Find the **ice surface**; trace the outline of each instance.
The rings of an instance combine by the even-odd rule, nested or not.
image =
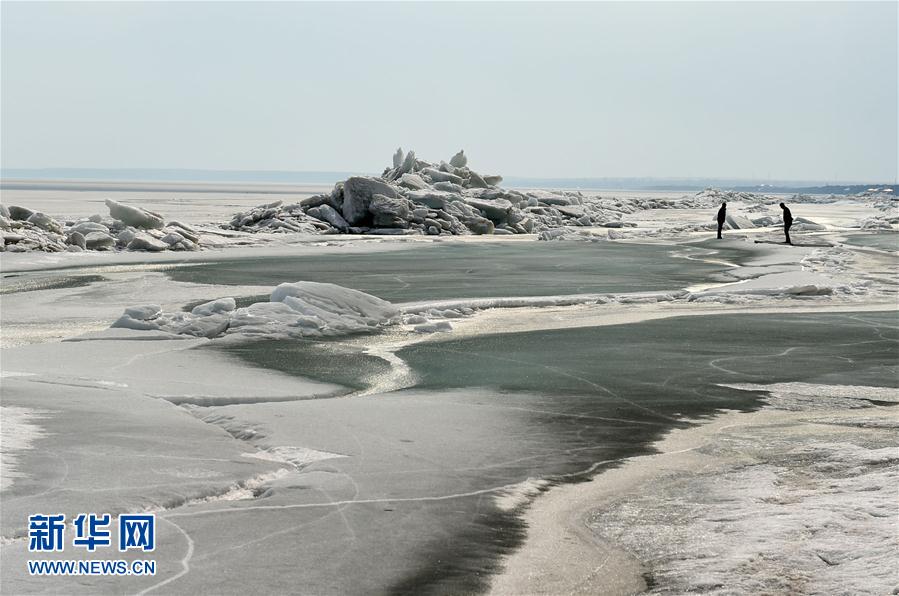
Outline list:
[[[368,253],[329,250],[314,254],[228,259],[225,252],[223,259],[168,270],[166,274],[176,281],[222,285],[242,285],[273,286],[286,281],[301,280],[331,283],[355,289],[395,303],[432,300],[497,297],[509,297],[675,290],[690,284],[708,280],[709,276],[728,270],[731,266],[699,259],[688,260],[678,255],[688,253],[699,257],[712,255],[714,250],[739,258],[746,255],[742,249],[704,246],[684,247],[669,245],[623,245],[606,243],[599,246],[574,243],[553,246],[540,243],[511,240],[507,242],[488,241],[450,242],[437,244],[413,242],[393,249],[388,256],[381,252]]]
[[[41,435],[30,434],[35,447],[18,453],[18,476],[14,485],[3,489],[2,537],[7,538],[23,537],[27,516],[37,511],[65,512],[71,515],[86,511],[117,512],[172,507],[191,497],[202,497],[227,491],[229,486],[248,472],[248,476],[275,468],[272,464],[260,461],[254,465],[241,456],[247,450],[223,433],[209,427],[166,401],[140,396],[132,390],[119,387],[76,386],[71,383],[52,383],[48,378],[29,377],[4,381],[4,405],[41,411]]]
[[[315,382],[296,374],[288,375],[246,366],[237,359],[217,351],[204,349],[210,341],[184,336],[159,336],[161,332],[138,332],[117,329],[95,338],[84,338],[80,341],[32,345],[3,351],[3,368],[42,385],[78,386],[98,390],[103,395],[114,395],[108,391],[120,385],[147,397],[160,398],[176,404],[192,404],[205,405],[235,403],[246,401],[273,401],[315,398],[346,393],[347,389],[332,382]],[[155,335],[149,340],[132,340],[132,336],[151,334]],[[4,400],[8,380],[4,378]]]

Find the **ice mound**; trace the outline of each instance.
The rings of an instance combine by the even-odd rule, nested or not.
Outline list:
[[[58,252],[107,251],[122,250],[159,252],[170,250],[175,251],[198,250],[200,246],[200,233],[192,227],[177,221],[164,222],[163,215],[107,199],[106,203],[110,214],[108,219],[96,214],[82,220],[61,222],[43,213],[33,211],[25,207],[0,205],[0,251],[21,252],[33,251]]]
[[[623,225],[620,216],[630,208],[617,201],[589,201],[578,191],[516,190],[501,187],[502,177],[498,175],[480,174],[473,169],[463,151],[457,153],[448,161],[429,162],[417,158],[414,151],[398,149],[393,155],[392,166],[385,169],[380,176],[354,176],[336,184],[330,193],[305,198],[294,204],[269,203],[235,215],[225,228],[242,232],[289,232],[308,231],[328,233],[441,236],[475,234],[493,234],[498,235],[529,234],[561,226]]]
[[[246,308],[237,309],[231,317],[231,330],[254,334],[268,334],[273,330],[292,336],[328,336],[343,335],[372,330],[380,326],[393,324],[399,321],[399,310],[390,303],[363,292],[328,283],[301,281],[302,282],[280,284],[273,292],[269,303],[255,303]]]
[[[400,321],[400,311],[391,303],[365,293],[333,284],[301,281],[294,283],[284,283],[275,288],[269,302],[259,302],[244,308],[236,308],[234,298],[224,298],[198,305],[190,312],[164,313],[159,305],[144,305],[128,308],[112,327],[146,331],[153,330],[183,335],[212,338],[227,333],[240,333],[250,335],[284,338],[338,336],[370,331],[382,326],[395,324]]]

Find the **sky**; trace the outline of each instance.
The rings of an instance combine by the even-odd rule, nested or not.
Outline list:
[[[754,179],[891,182],[897,178],[897,2],[336,3],[184,2],[18,3],[0,3],[0,163],[5,168],[168,168],[236,170],[382,171],[398,145],[430,160],[447,159],[462,147],[479,172],[534,177],[725,177]]]

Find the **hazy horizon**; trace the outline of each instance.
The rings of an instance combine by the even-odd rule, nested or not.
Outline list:
[[[380,172],[368,171],[213,170],[124,168],[119,169],[42,168],[38,169],[0,169],[0,189],[40,188],[51,189],[81,189],[94,188],[93,183],[99,184],[98,189],[110,184],[118,188],[173,190],[185,190],[217,187],[222,185],[245,189],[266,187],[329,186],[356,175],[379,175]],[[860,187],[895,186],[895,181],[877,180],[858,181],[796,180],[765,180],[734,178],[636,177],[576,177],[554,178],[510,175],[503,178],[502,186],[514,188],[541,188],[593,190],[631,190],[688,191],[706,188],[744,189],[769,187],[769,192],[858,192]]]
[[[223,170],[195,168],[64,168],[49,167],[41,168],[4,168],[0,169],[0,179],[22,179],[24,174],[45,174],[50,179],[63,180],[65,174],[73,175],[74,179],[91,180],[90,175],[98,175],[94,180],[114,180],[137,181],[142,179],[133,176],[141,173],[149,175],[148,181],[187,181],[194,179],[199,181],[222,182],[231,180],[252,179],[262,181],[269,175],[272,182],[277,182],[278,177],[305,176],[333,177],[336,182],[352,175],[379,175],[381,171],[367,170],[250,170],[235,169]],[[729,177],[646,176],[567,176],[559,177],[512,175],[504,175],[504,179],[575,181],[579,180],[664,181],[726,181],[736,183],[777,184],[838,185],[853,185],[874,183],[895,185],[896,180],[859,179],[855,180],[797,179],[772,179]],[[187,176],[183,178],[171,177],[179,174]],[[217,174],[225,177],[216,178]]]
[[[381,172],[397,146],[415,150],[422,159],[446,159],[463,147],[476,170],[518,178],[562,179],[617,178],[706,179],[889,183],[897,179],[897,6],[896,2],[556,3],[2,3],[2,125],[0,145],[3,170],[45,169]]]

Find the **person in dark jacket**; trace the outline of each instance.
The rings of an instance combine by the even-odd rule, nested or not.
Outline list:
[[[722,238],[722,232],[723,226],[726,220],[726,202],[722,202],[722,204],[718,211],[717,216],[717,221],[718,225],[717,232],[717,238],[720,239]]]
[[[785,244],[792,244],[790,237],[789,231],[791,227],[793,222],[793,218],[790,210],[786,206],[785,204],[781,202],[780,206],[783,211],[783,218],[785,237],[786,237]]]

